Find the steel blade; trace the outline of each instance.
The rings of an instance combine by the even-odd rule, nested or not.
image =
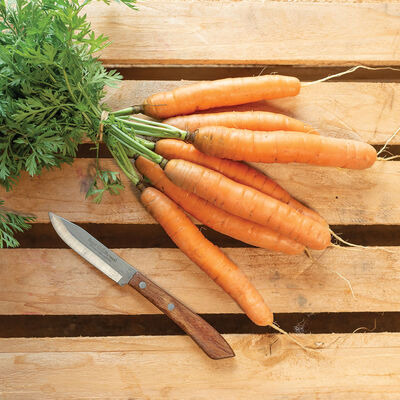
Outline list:
[[[98,269],[110,278],[122,286],[129,282],[137,270],[104,245],[83,229],[75,224],[53,213],[49,212],[50,220],[55,230],[64,242],[76,252]]]

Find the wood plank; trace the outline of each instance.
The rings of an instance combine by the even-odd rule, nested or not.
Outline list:
[[[400,224],[400,187],[397,183],[400,172],[400,162],[391,161],[389,162],[377,162],[372,168],[360,171],[301,165],[256,164],[258,168],[272,177],[293,195],[318,211],[331,225],[372,224]],[[32,178],[25,174],[12,192],[6,192],[0,188],[0,197],[5,199],[8,207],[37,215],[37,222],[48,222],[48,210],[73,221],[97,223],[120,223],[151,224],[155,222],[138,201],[125,176],[121,176],[126,188],[120,196],[105,195],[102,203],[99,205],[85,199],[85,194],[91,179],[89,172],[93,159],[76,159],[72,166],[65,165],[60,169],[49,172],[43,172],[42,176]],[[101,163],[106,168],[116,168],[112,160],[106,159]]]
[[[100,54],[106,64],[132,65],[141,64],[256,64],[339,65],[357,64],[386,65],[400,65],[399,31],[400,5],[393,3],[326,3],[255,1],[245,0],[232,2],[228,0],[219,1],[179,0],[154,0],[150,3],[139,2],[140,11],[136,12],[116,4],[108,7],[94,3],[86,9],[96,33],[105,33],[114,42]]]
[[[383,144],[398,127],[400,110],[400,84],[392,83],[339,83],[335,82],[306,87],[297,98],[272,101],[267,104],[258,104],[256,108],[267,109],[285,113],[311,123],[323,132],[332,136],[358,138],[373,144]],[[389,163],[383,169],[382,176],[372,171],[382,171],[380,165],[369,171],[355,172],[302,166],[266,165],[259,167],[273,176],[294,195],[305,201],[318,210],[333,224],[372,223],[399,223],[398,212],[388,215],[388,210],[397,209],[400,194],[395,192],[396,186],[392,185],[394,177],[398,170],[397,164]],[[33,179],[24,176],[17,189],[7,194],[0,188],[0,196],[7,199],[10,207],[37,214],[39,222],[48,222],[47,211],[52,210],[60,213],[78,222],[153,223],[152,218],[145,213],[130,190],[125,190],[121,196],[105,196],[102,205],[95,205],[88,201],[84,201],[84,196],[90,182],[90,175],[94,171],[89,160],[76,160],[73,166],[64,166],[62,171],[57,170]],[[119,91],[110,91],[106,100],[113,109],[139,103],[151,93],[172,88],[186,82],[124,81]],[[353,214],[353,206],[360,200],[353,190],[353,184],[363,191],[361,208]],[[109,160],[104,163],[109,168],[116,168]],[[376,198],[382,207],[378,208],[372,203]],[[391,143],[400,143],[400,134]],[[364,216],[358,215],[364,210]],[[32,194],[28,199],[26,193]],[[321,180],[325,184],[320,187]]]
[[[2,399],[6,400],[89,399],[113,399],[117,400],[146,399],[260,399],[305,399],[326,398],[337,400],[366,398],[371,399],[397,399],[400,388],[400,333],[383,333],[379,334],[319,335],[296,335],[296,338],[318,348],[314,353],[306,353],[282,335],[225,335],[236,354],[236,358],[214,361],[203,354],[189,338],[181,336],[159,337],[150,337],[11,339],[0,339],[0,373],[3,379],[0,387]]]
[[[282,113],[307,122],[315,127],[323,134],[331,136],[361,140],[376,145],[384,144],[400,126],[400,83],[352,82],[326,82],[303,88],[298,96],[239,107],[237,109],[251,109],[264,110]],[[191,81],[134,81],[124,80],[118,89],[110,89],[105,101],[114,110],[127,107],[133,104],[140,104],[150,95],[157,92],[171,89],[193,82]],[[391,144],[400,144],[400,134],[391,140]],[[279,66],[275,69],[279,74]]]
[[[314,251],[315,264],[304,255],[294,256],[278,255],[265,250],[252,248],[223,249],[233,261],[237,263],[261,293],[274,312],[281,313],[392,311],[400,311],[400,274],[400,247],[360,249],[330,248],[323,252]],[[152,314],[160,312],[141,296],[128,287],[121,288],[90,265],[70,249],[53,250],[47,249],[11,249],[1,251],[0,266],[0,314],[67,314]],[[178,249],[121,249],[115,251],[146,275],[199,313],[237,313],[242,311],[230,298]],[[351,282],[355,297],[353,299],[348,284],[336,274],[339,273]]]
[[[49,222],[48,212],[51,211],[73,221],[80,222],[105,223],[154,223],[153,219],[143,208],[137,198],[138,191],[131,187],[125,175],[121,176],[126,188],[118,195],[105,194],[100,205],[94,203],[90,200],[85,200],[85,195],[93,178],[94,164],[94,159],[76,159],[72,165],[64,164],[62,168],[44,172],[39,176],[32,178],[27,174],[23,174],[19,183],[12,191],[8,192],[0,187],[0,198],[6,199],[7,207],[33,214],[37,216],[36,222]],[[102,167],[116,171],[120,170],[112,159],[101,161]]]

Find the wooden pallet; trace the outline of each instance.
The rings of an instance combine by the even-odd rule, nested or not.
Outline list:
[[[32,179],[24,176],[14,192],[0,194],[11,207],[34,213],[38,218],[34,228],[22,238],[22,248],[0,250],[0,399],[126,399],[397,399],[400,391],[400,234],[400,161],[378,162],[365,172],[294,165],[257,165],[298,198],[318,210],[337,231],[346,233],[350,239],[366,244],[366,248],[330,248],[323,252],[313,252],[314,262],[304,256],[285,256],[249,247],[206,229],[205,234],[217,242],[237,262],[269,303],[279,324],[316,351],[306,353],[283,336],[250,324],[233,301],[175,247],[138,202],[134,191],[127,188],[120,197],[106,196],[101,206],[84,200],[94,158],[83,146],[75,163]],[[306,2],[179,0],[153,0],[139,3],[140,12],[130,11],[120,5],[104,6],[97,2],[88,8],[95,30],[109,35],[114,43],[100,55],[106,65],[119,67],[125,78],[120,90],[109,91],[107,101],[114,109],[141,103],[148,94],[185,83],[179,79],[194,80],[276,72],[297,75],[303,80],[314,80],[353,64],[400,66],[400,5],[395,3],[334,1]],[[381,147],[400,125],[400,73],[392,71],[359,71],[338,81],[306,87],[298,97],[257,104],[257,108],[279,111],[304,120],[330,136],[358,138]],[[52,211],[84,226],[107,245],[215,325],[236,351],[236,358],[219,361],[210,360],[147,301],[128,288],[119,288],[63,245],[49,225],[47,211]],[[400,137],[395,137],[391,151],[398,152]],[[109,166],[113,161],[104,157],[100,162]]]

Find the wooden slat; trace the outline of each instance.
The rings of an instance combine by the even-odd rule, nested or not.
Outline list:
[[[274,312],[285,313],[292,312],[315,312],[398,311],[400,306],[400,247],[393,247],[386,249],[341,249],[331,248],[323,252],[314,252],[315,264],[304,255],[294,256],[277,255],[262,249],[246,248],[224,249],[231,259],[237,263],[262,294]],[[72,250],[29,249],[3,250],[0,260],[0,314],[147,314],[160,313],[157,309],[129,287],[120,287],[88,264]],[[154,249],[116,249],[118,254],[199,313],[236,313],[241,311],[230,298],[178,249]],[[348,285],[337,273],[347,278],[351,282],[355,295],[353,299]]]
[[[237,109],[253,109],[266,110],[285,114],[309,123],[326,135],[362,140],[372,144],[383,144],[400,126],[400,83],[326,82],[303,88],[298,96],[292,98],[282,99],[240,107]],[[140,104],[150,95],[157,92],[167,90],[190,83],[190,81],[123,81],[119,88],[110,90],[105,102],[114,110],[127,107],[133,104]],[[400,135],[398,135],[390,142],[394,144],[400,144]],[[279,73],[279,66],[275,69]]]
[[[399,168],[397,163],[389,163],[385,165],[378,163],[373,169],[365,171],[340,171],[335,169],[288,165],[259,165],[260,168],[273,176],[295,196],[304,201],[321,212],[331,224],[349,224],[400,223],[400,214],[398,208],[400,194],[393,183]],[[322,133],[340,137],[358,138],[373,144],[383,144],[399,126],[400,104],[400,84],[392,83],[334,83],[321,84],[305,88],[298,97],[273,101],[256,107],[285,113],[308,122],[320,129]],[[88,201],[84,201],[84,196],[90,182],[90,175],[93,171],[90,160],[76,160],[73,166],[64,166],[62,171],[57,170],[32,179],[25,176],[14,191],[6,193],[0,188],[0,197],[5,197],[10,207],[37,214],[39,222],[48,222],[47,211],[52,210],[78,222],[153,223],[152,218],[143,210],[130,190],[125,190],[121,196],[105,196],[102,205],[95,205]],[[148,95],[157,91],[172,88],[187,82],[124,81],[120,89],[109,92],[106,102],[114,109],[141,103]],[[104,163],[109,168],[116,168],[110,160]],[[400,143],[400,135],[393,139],[392,143]],[[361,190],[361,200],[355,188]]]
[[[0,339],[0,354],[1,398],[5,400],[102,399],[128,400],[135,399],[219,399],[305,399],[326,398],[337,400],[366,398],[371,399],[397,399],[400,388],[400,334],[383,333],[379,334],[321,335],[296,335],[297,339],[305,341],[309,345],[319,347],[318,351],[308,354],[284,337],[273,335],[225,335],[236,354],[235,358],[213,361],[203,354],[189,338],[180,336],[163,337],[40,339]]]
[[[85,200],[86,193],[93,178],[94,164],[94,159],[76,159],[72,165],[64,164],[61,169],[56,169],[50,172],[45,171],[39,176],[32,178],[24,174],[19,183],[12,191],[7,192],[0,187],[0,197],[6,200],[8,207],[26,212],[35,214],[37,218],[36,222],[49,222],[48,212],[51,211],[71,220],[79,222],[108,223],[154,223],[153,219],[146,212],[137,199],[137,190],[131,187],[126,177],[121,175],[126,187],[119,196],[106,194],[100,205],[96,204],[91,200]],[[119,170],[114,160],[108,159],[101,163],[104,169]]]
[[[140,12],[131,11],[122,5],[107,6],[94,4],[86,9],[96,32],[108,35],[114,43],[102,52],[102,60],[108,64],[250,64],[345,65],[351,63],[364,63],[376,65],[399,65],[400,55],[399,36],[400,8],[399,4],[381,3],[368,4],[324,3],[245,1],[222,1],[178,0],[166,1],[139,2]]]
[[[293,195],[321,213],[330,224],[348,225],[353,224],[400,224],[400,187],[397,183],[400,172],[400,162],[393,161],[389,162],[377,162],[372,168],[360,171],[300,165],[257,164],[257,167],[272,177]],[[48,211],[55,212],[66,218],[77,222],[139,224],[156,223],[138,201],[134,191],[130,189],[129,183],[123,175],[122,180],[127,186],[120,196],[105,194],[103,202],[98,205],[84,198],[91,178],[88,174],[93,159],[76,159],[72,166],[66,165],[62,168],[49,172],[43,172],[42,176],[31,178],[25,174],[16,188],[9,193],[0,188],[0,197],[5,199],[9,207],[33,213],[38,217],[37,222],[48,222]],[[106,159],[101,163],[107,168],[116,168],[112,160]]]

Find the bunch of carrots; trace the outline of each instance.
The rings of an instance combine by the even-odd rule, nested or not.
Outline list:
[[[114,112],[108,118],[112,123],[112,131],[104,140],[121,168],[141,192],[141,201],[150,214],[157,220],[180,249],[232,297],[254,323],[262,326],[273,325],[273,315],[260,294],[236,265],[216,246],[206,239],[185,212],[211,228],[248,244],[287,254],[299,254],[307,248],[321,250],[331,245],[331,234],[327,222],[317,213],[294,199],[288,192],[267,176],[244,162],[283,163],[300,163],[358,169],[368,168],[375,162],[377,155],[374,147],[362,142],[321,136],[313,127],[285,115],[259,111],[203,113],[205,110],[297,95],[302,86],[298,78],[275,75],[227,79],[197,83],[150,96],[143,104]],[[157,120],[149,120],[131,115],[140,112]],[[130,158],[135,158],[135,170]]]

